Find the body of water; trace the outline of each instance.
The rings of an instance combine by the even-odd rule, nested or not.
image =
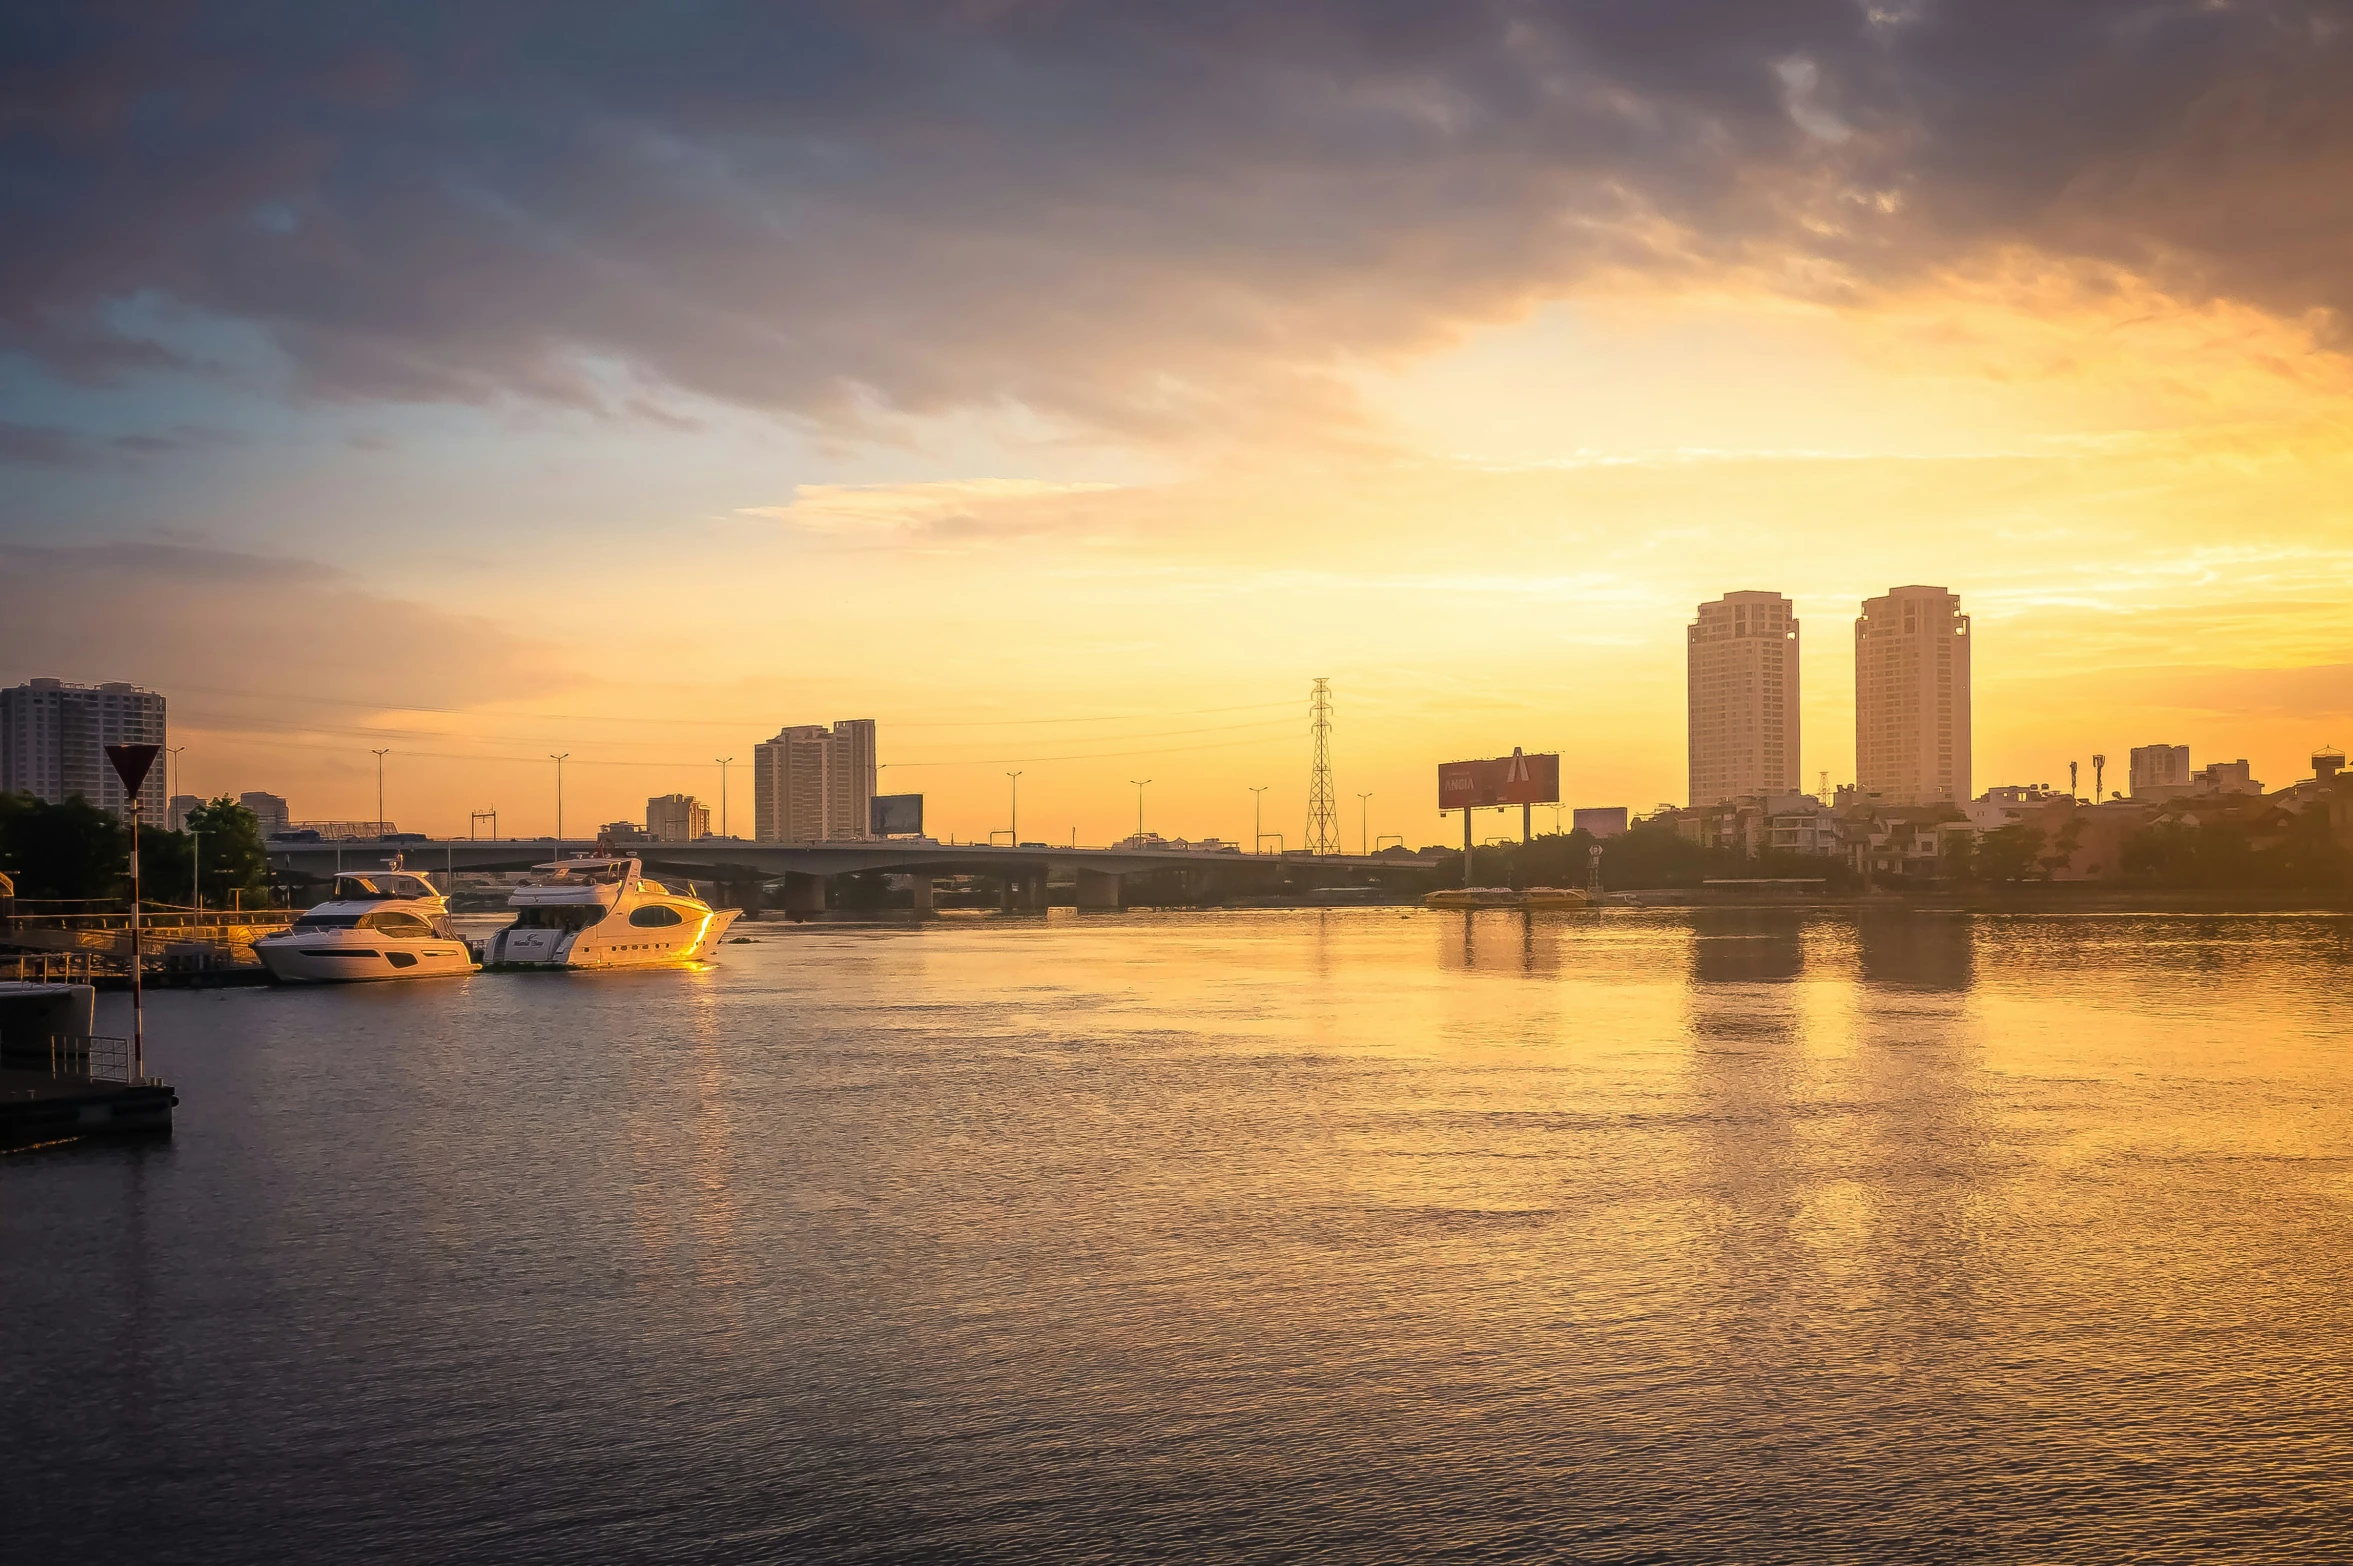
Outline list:
[[[759,926],[707,971],[154,995],[150,1055],[182,1097],[174,1140],[0,1159],[0,1533],[12,1559],[185,1561],[918,1559],[2287,1560],[2339,1555],[2353,1533],[2353,930],[2346,919],[1349,911],[948,920],[906,929]]]

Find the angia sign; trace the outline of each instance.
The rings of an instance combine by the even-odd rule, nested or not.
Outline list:
[[[1511,756],[1487,760],[1446,763],[1439,765],[1439,807],[1442,811],[1559,802],[1559,754],[1525,754],[1516,750]]]

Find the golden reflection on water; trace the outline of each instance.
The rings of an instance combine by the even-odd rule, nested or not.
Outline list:
[[[135,1496],[142,1453],[200,1453],[226,1487],[351,1503],[351,1486],[411,1485],[419,1557],[491,1553],[518,1492],[619,1557],[715,1529],[753,1554],[1300,1554],[1670,1558],[2318,1558],[2353,1531],[2353,1007],[2347,919],[1365,910],[946,919],[922,926],[759,925],[707,970],[158,999],[159,1052],[191,1108],[173,1147],[120,1192],[64,1164],[26,1166],[14,1215],[62,1213],[60,1234],[140,1235],[155,1350],[98,1398],[41,1407],[148,1408],[163,1365],[195,1420],[51,1433],[38,1460]],[[0,1303],[35,1321],[58,1282],[75,1342],[108,1332],[110,1250],[76,1272],[65,1238],[41,1267],[0,1275]],[[267,1323],[260,1367],[206,1334],[221,1321]],[[435,1468],[386,1476],[382,1454],[430,1449]],[[105,1202],[153,1203],[172,1220],[134,1227]]]

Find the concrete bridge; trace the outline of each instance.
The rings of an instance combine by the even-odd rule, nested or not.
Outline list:
[[[1114,909],[1124,906],[1123,883],[1130,877],[1176,872],[1192,901],[1211,887],[1245,888],[1260,894],[1348,885],[1418,889],[1434,871],[1429,862],[1397,854],[1366,856],[1257,855],[1169,848],[951,844],[897,840],[787,844],[709,837],[687,842],[618,845],[613,852],[638,858],[654,877],[718,883],[723,903],[758,911],[765,885],[782,883],[784,908],[797,913],[824,910],[828,884],[836,877],[878,871],[912,876],[917,910],[932,907],[934,878],[963,875],[989,876],[1003,884],[1007,908],[1043,908],[1049,879],[1061,871],[1074,880],[1078,907]],[[570,839],[396,839],[313,842],[270,841],[272,866],[322,880],[340,869],[378,868],[397,852],[410,868],[426,871],[516,871],[595,849],[593,841]]]

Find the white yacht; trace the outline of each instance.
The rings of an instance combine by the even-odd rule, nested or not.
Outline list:
[[[740,910],[715,910],[689,892],[675,891],[643,877],[640,862],[632,857],[579,857],[536,867],[539,877],[515,887],[508,902],[518,912],[514,923],[481,941],[474,950],[486,967],[616,968],[673,965],[706,960],[739,915]]]
[[[329,899],[300,916],[290,927],[255,940],[253,951],[274,979],[290,982],[374,981],[439,977],[471,973],[475,962],[464,941],[451,929],[445,897],[423,874],[402,870],[396,862],[384,870],[339,872]]]

